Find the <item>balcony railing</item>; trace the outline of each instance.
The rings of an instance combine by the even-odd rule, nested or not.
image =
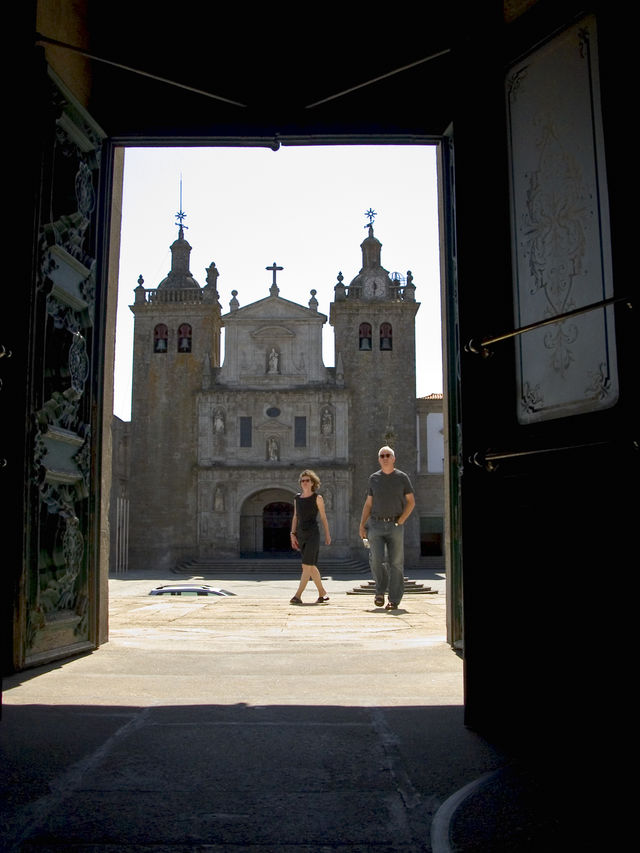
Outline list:
[[[155,289],[137,288],[135,295],[135,303],[140,304],[144,303],[149,304],[154,304],[163,303],[198,304],[205,301],[204,294],[204,290],[200,288],[166,289]]]

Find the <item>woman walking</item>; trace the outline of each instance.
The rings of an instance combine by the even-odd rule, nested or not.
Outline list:
[[[320,543],[320,532],[317,519],[319,515],[324,528],[326,546],[331,543],[329,527],[323,497],[317,493],[320,483],[318,476],[312,471],[307,469],[300,474],[299,481],[301,492],[295,496],[291,533],[292,548],[301,552],[302,562],[302,572],[298,590],[289,603],[298,605],[302,604],[301,597],[310,579],[315,583],[319,596],[316,603],[324,603],[329,600],[317,566]]]

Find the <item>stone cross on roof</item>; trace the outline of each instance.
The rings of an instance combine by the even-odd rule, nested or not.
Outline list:
[[[277,272],[283,270],[283,266],[277,266],[275,260],[272,265],[265,268],[267,270],[271,270],[273,273],[273,277],[272,284],[269,292],[273,295],[277,295],[279,293],[279,289],[277,286],[276,278]]]

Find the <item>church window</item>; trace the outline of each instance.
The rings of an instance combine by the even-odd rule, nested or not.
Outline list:
[[[359,350],[372,350],[372,328],[370,323],[361,323],[359,329]]]
[[[391,323],[385,322],[380,325],[380,350],[393,350],[393,341],[392,328]]]
[[[307,432],[307,418],[304,416],[296,416],[294,420],[294,447],[307,447],[307,442],[306,434]]]
[[[271,418],[274,418],[279,417],[280,413],[281,415],[281,410],[277,407],[269,407],[266,411],[266,415]]]
[[[168,327],[164,324],[158,324],[154,329],[154,336],[153,353],[166,353],[168,346]]]
[[[252,447],[252,418],[249,416],[241,416],[239,420],[240,426],[240,447]]]
[[[182,324],[178,330],[178,352],[183,353],[190,353],[192,349],[192,327],[188,324]]]

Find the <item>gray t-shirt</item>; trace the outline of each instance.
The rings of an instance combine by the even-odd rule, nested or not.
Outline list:
[[[385,517],[396,518],[402,514],[405,505],[404,496],[414,492],[410,479],[407,474],[395,468],[390,474],[386,474],[379,470],[372,474],[369,478],[368,494],[373,497],[371,512],[371,517]]]

